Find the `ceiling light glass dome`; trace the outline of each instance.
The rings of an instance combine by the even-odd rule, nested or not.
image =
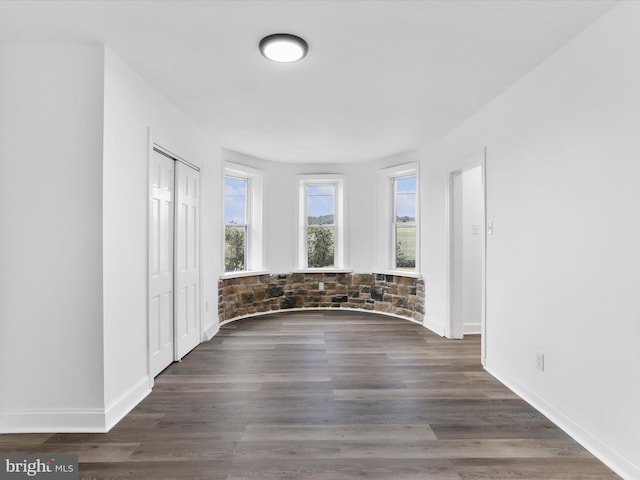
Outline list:
[[[260,51],[264,57],[275,62],[288,63],[294,62],[300,60],[305,57],[308,51],[308,45],[306,41],[299,37],[291,34],[278,33],[264,37],[259,44]]]

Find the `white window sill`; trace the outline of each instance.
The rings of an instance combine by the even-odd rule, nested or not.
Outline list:
[[[228,272],[220,275],[220,279],[238,278],[251,276],[266,275],[271,274],[271,272],[262,270],[246,271]],[[293,270],[289,273],[299,273],[303,274],[310,273],[353,273],[353,270],[347,269],[320,268],[316,269],[301,269]],[[400,270],[374,270],[372,274],[380,274],[414,278],[421,278],[422,276],[420,273]]]
[[[302,269],[294,270],[290,273],[352,273],[353,271],[349,269],[324,268],[313,268],[309,269]]]
[[[376,270],[372,273],[376,274],[380,274],[398,276],[414,278],[421,278],[422,276],[420,273],[412,271],[398,270]]]
[[[226,279],[244,277],[271,274],[267,271],[235,271],[233,272],[228,272],[220,275],[220,279]]]

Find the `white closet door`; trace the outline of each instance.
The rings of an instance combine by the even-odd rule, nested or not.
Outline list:
[[[155,151],[154,150],[150,164],[150,205],[149,302],[151,369],[152,375],[155,376],[168,366],[174,359],[174,205],[174,161]]]
[[[194,169],[177,161],[176,180],[176,237],[175,253],[176,307],[175,311],[176,341],[176,360],[180,359],[200,343],[200,338],[200,173]]]

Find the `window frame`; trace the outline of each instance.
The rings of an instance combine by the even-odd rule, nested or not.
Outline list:
[[[222,277],[242,276],[254,272],[260,272],[263,267],[263,238],[262,199],[263,171],[243,165],[228,162],[224,165],[222,177],[222,223],[223,227],[222,238]],[[224,185],[226,177],[247,181],[245,212],[245,266],[244,270],[226,271],[225,262],[225,255],[226,245],[225,234],[227,225],[224,216],[225,202]]]
[[[417,174],[413,173],[403,174],[391,177],[392,187],[392,200],[393,204],[392,208],[391,229],[391,233],[392,237],[391,242],[391,267],[393,271],[412,272],[416,272],[418,267],[418,260],[417,256],[418,246],[418,179]],[[415,178],[416,184],[416,188],[415,197],[416,203],[415,207],[416,215],[412,223],[406,223],[406,225],[414,227],[416,232],[416,247],[415,264],[414,268],[406,268],[398,267],[397,263],[398,261],[397,251],[398,247],[397,229],[399,224],[397,220],[397,210],[398,200],[397,181],[410,178]]]
[[[420,185],[419,165],[416,161],[378,170],[378,204],[376,252],[377,264],[377,271],[401,276],[420,277]],[[415,217],[416,243],[415,261],[416,265],[414,269],[397,268],[396,239],[396,228],[397,224],[396,217],[396,180],[415,176],[416,182],[416,213]]]
[[[223,222],[225,233],[225,243],[223,247],[224,269],[225,274],[228,274],[247,271],[249,263],[249,250],[251,243],[249,236],[249,231],[251,223],[250,207],[251,201],[251,178],[243,177],[236,175],[231,175],[225,174],[222,181],[226,183],[226,179],[231,179],[245,182],[245,188],[244,223],[238,224],[230,224],[223,220]],[[244,231],[244,255],[243,264],[245,268],[238,270],[226,270],[226,231],[229,226],[239,229],[241,226]],[[225,202],[223,205],[223,213],[226,209],[226,195],[223,194]]]
[[[297,258],[296,264],[299,270],[320,272],[324,271],[333,272],[345,269],[346,261],[345,218],[345,188],[346,180],[344,175],[338,174],[321,174],[317,175],[298,175],[298,213],[297,217],[298,225]],[[332,185],[334,189],[334,267],[308,267],[308,242],[307,187],[311,185]]]

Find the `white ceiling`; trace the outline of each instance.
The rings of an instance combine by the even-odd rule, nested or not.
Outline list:
[[[290,162],[338,162],[367,160],[412,150],[445,134],[485,105],[618,2],[606,0],[502,0],[386,1],[378,0],[184,1],[20,1],[0,1],[0,42],[33,41],[82,41],[105,43],[191,119],[216,138],[226,148],[262,158]],[[305,60],[292,64],[277,64],[261,58],[257,46],[261,37],[278,32],[294,33],[306,39],[311,49]]]

